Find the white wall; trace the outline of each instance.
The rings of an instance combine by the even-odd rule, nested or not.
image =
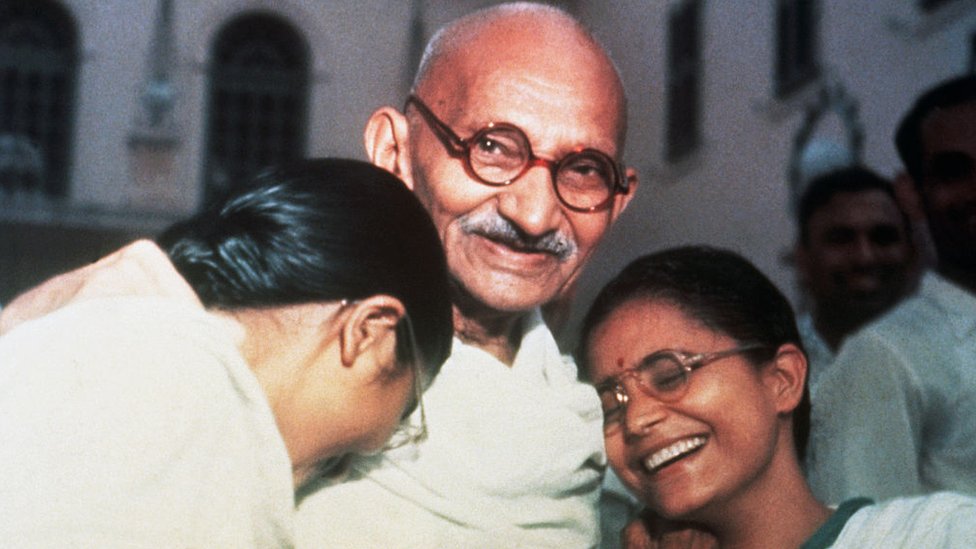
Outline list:
[[[800,126],[807,93],[783,104],[772,100],[773,0],[705,0],[703,147],[677,166],[663,162],[663,106],[666,8],[675,0],[579,0],[562,2],[587,20],[610,49],[624,75],[630,102],[627,160],[641,173],[638,195],[582,278],[579,297],[584,306],[602,283],[634,256],[667,246],[699,242],[734,248],[749,257],[791,296],[796,296],[791,272],[782,260],[794,237],[787,206],[786,171],[793,135]],[[176,13],[175,79],[179,95],[175,115],[181,141],[174,158],[170,182],[178,199],[173,215],[193,210],[199,201],[207,66],[210,45],[221,26],[241,11],[257,9],[274,11],[289,21],[309,40],[314,65],[307,154],[362,157],[362,126],[371,111],[382,104],[400,105],[406,93],[412,3],[405,0],[201,0],[174,2]],[[972,1],[959,0],[932,17],[913,19],[913,0],[823,0],[822,37],[823,59],[858,101],[866,135],[865,161],[885,175],[899,169],[890,136],[898,118],[918,91],[967,67],[971,37],[976,31],[976,7]],[[71,198],[75,206],[127,209],[132,187],[127,139],[135,117],[157,5],[157,0],[64,0],[80,26],[82,51]],[[425,0],[426,35],[453,17],[489,4],[494,0]]]
[[[784,258],[792,246],[794,229],[789,210],[787,170],[794,134],[800,128],[811,93],[799,93],[796,99],[780,103],[772,99],[773,2],[769,0],[709,0],[705,2],[703,143],[701,151],[674,167],[663,161],[663,102],[666,1],[620,0],[606,3],[588,2],[583,10],[623,69],[631,102],[627,162],[637,167],[643,180],[637,196],[582,277],[570,329],[577,325],[584,308],[607,279],[638,255],[673,245],[704,243],[738,250],[769,275],[786,294],[796,301],[794,274]],[[823,63],[836,74],[859,104],[865,134],[864,162],[881,173],[893,175],[900,167],[891,139],[899,117],[923,88],[968,68],[970,39],[976,32],[976,5],[959,1],[937,17],[923,18],[910,32],[892,30],[889,20],[899,15],[910,24],[911,0],[824,0],[822,26]]]

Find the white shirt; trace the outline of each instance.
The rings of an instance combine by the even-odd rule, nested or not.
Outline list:
[[[423,442],[356,463],[352,477],[342,483],[313,493],[299,503],[297,538],[299,547],[412,548],[592,547],[598,540],[598,501],[601,470],[605,465],[601,409],[593,387],[578,382],[575,364],[561,355],[551,334],[536,311],[527,320],[518,354],[510,368],[486,352],[455,339],[450,357],[423,397],[430,437]]]
[[[836,502],[853,496],[866,496],[878,499],[943,490],[976,494],[976,297],[931,272],[924,276],[918,294],[904,301],[888,314],[848,339],[825,377],[821,380],[812,412],[810,459],[810,487],[823,501]]]
[[[835,541],[829,547],[835,549],[970,549],[976,545],[976,499],[952,493],[938,493],[927,496],[895,499],[864,507],[851,516]]]
[[[196,305],[155,298],[114,298],[93,300],[70,306],[19,326],[0,338],[0,499],[0,544],[6,547],[211,547],[290,547],[294,506],[290,460],[262,389],[236,348],[240,331]]]

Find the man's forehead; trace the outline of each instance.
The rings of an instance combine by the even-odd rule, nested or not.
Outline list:
[[[901,224],[901,213],[894,198],[880,189],[869,189],[861,191],[837,193],[826,203],[815,211],[810,219],[811,227],[848,226],[866,226],[881,223],[888,223]]]
[[[472,72],[466,79],[455,81],[453,85],[435,86],[431,108],[462,137],[467,137],[488,124],[504,122],[515,125],[525,131],[535,147],[581,146],[600,149],[612,155],[619,155],[622,148],[624,125],[622,105],[608,97],[606,92],[597,94],[594,86],[580,85],[567,77],[556,77],[527,70],[508,70],[504,67],[484,67],[478,72]]]
[[[971,102],[932,111],[923,121],[921,125],[923,147],[930,153],[950,149],[969,151],[976,149],[976,102]]]
[[[481,28],[443,53],[421,88],[420,94],[448,124],[462,124],[456,130],[475,131],[488,122],[508,122],[522,127],[532,139],[544,139],[532,134],[549,130],[563,134],[576,133],[591,140],[596,136],[604,150],[620,148],[626,123],[626,105],[619,76],[609,59],[600,47],[560,21],[549,22],[542,17],[537,28],[527,27],[517,20],[501,20]]]

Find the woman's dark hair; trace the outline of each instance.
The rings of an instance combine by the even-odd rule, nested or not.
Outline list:
[[[742,344],[760,344],[762,348],[745,354],[754,364],[762,364],[772,359],[780,345],[791,343],[803,349],[792,308],[787,300],[771,281],[749,262],[733,252],[704,246],[675,248],[644,256],[633,261],[601,290],[583,321],[578,360],[586,372],[591,335],[610,314],[623,305],[636,299],[660,300],[673,304],[686,314],[711,330],[727,335]],[[802,460],[808,438],[810,405],[808,391],[804,387],[804,396],[793,414],[793,428],[796,447]]]
[[[408,320],[397,327],[397,351],[400,361],[421,359],[429,377],[434,377],[449,353],[453,331],[446,262],[441,244],[430,217],[407,187],[391,173],[364,162],[341,159],[313,159],[271,169],[232,189],[229,194],[200,213],[167,229],[157,240],[206,307],[227,310],[276,307],[306,303],[359,299],[381,294],[397,297],[405,306]],[[411,356],[411,324],[420,357]]]

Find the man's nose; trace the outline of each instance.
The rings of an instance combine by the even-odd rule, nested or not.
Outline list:
[[[559,226],[563,211],[554,187],[551,170],[547,166],[537,165],[530,168],[520,177],[499,191],[499,213],[508,219],[529,236],[538,237],[550,232]]]
[[[879,257],[879,247],[872,240],[869,235],[860,235],[855,239],[853,252],[857,263],[863,265],[872,264],[878,261]]]

